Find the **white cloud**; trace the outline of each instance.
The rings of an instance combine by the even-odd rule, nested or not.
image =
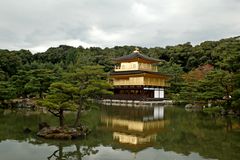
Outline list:
[[[146,47],[172,45],[189,41],[195,44],[207,40],[215,40],[232,36],[240,35],[240,25],[239,21],[240,9],[240,1],[236,0],[197,0],[121,0],[103,0],[99,1],[95,0],[40,0],[23,0],[19,1],[11,0],[6,1],[0,0],[0,48],[17,49],[30,49],[34,51],[43,51],[47,47],[61,43],[66,43],[69,45],[77,43],[87,45],[94,45],[104,47],[110,47],[116,45],[137,45]]]
[[[153,10],[142,3],[138,2],[136,2],[132,5],[131,10],[132,14],[136,17],[135,21],[137,21],[134,23],[148,23],[156,21],[158,18],[156,14],[155,14]]]
[[[85,42],[78,40],[61,40],[59,41],[53,41],[46,44],[44,44],[30,48],[26,48],[28,49],[32,52],[34,53],[39,52],[45,52],[48,48],[52,47],[56,47],[60,45],[67,45],[75,47],[83,46],[81,47],[88,48],[94,46],[98,46],[95,44],[89,44]],[[99,45],[98,47],[100,47]]]
[[[105,31],[104,31],[99,28],[95,26],[92,26],[89,32],[89,38],[92,40],[90,41],[97,42],[101,41],[106,42],[112,42],[120,39],[121,37],[121,35],[116,33],[109,33]]]

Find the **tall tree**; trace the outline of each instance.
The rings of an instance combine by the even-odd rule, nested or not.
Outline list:
[[[106,80],[107,76],[105,72],[103,71],[103,67],[99,66],[85,66],[81,68],[73,70],[72,71],[65,74],[64,79],[69,83],[70,83],[79,89],[78,106],[76,119],[74,125],[74,126],[78,125],[80,117],[81,112],[84,106],[85,106],[89,99],[96,99],[101,98],[102,95],[111,94],[113,93],[108,90],[109,88],[110,90],[111,86]]]
[[[50,90],[45,99],[41,100],[38,101],[38,104],[43,106],[47,107],[49,112],[53,114],[55,116],[59,118],[59,123],[60,127],[63,127],[64,125],[64,111],[68,110],[72,110],[73,111],[77,109],[77,105],[76,101],[79,97],[79,88],[75,87],[71,84],[69,84],[61,82],[54,82],[56,83],[52,83],[49,89]]]

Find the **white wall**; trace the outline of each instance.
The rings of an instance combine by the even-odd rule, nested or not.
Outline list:
[[[155,88],[154,91],[154,98],[164,98],[164,88]]]

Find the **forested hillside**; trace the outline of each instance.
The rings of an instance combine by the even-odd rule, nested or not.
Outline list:
[[[190,42],[173,46],[146,48],[138,47],[140,52],[149,56],[163,60],[159,65],[159,71],[170,75],[171,88],[168,91],[168,97],[176,100],[183,99],[190,101],[202,100],[207,101],[211,100],[213,101],[222,100],[225,95],[227,105],[235,108],[239,108],[240,102],[240,37],[236,37],[213,41],[206,41],[193,47]],[[47,93],[51,83],[56,82],[63,81],[65,73],[74,72],[78,69],[88,70],[90,68],[84,66],[102,66],[102,70],[106,73],[112,70],[114,65],[112,61],[113,58],[128,54],[134,50],[136,46],[118,46],[111,48],[103,48],[96,47],[84,48],[80,46],[77,48],[64,45],[54,48],[50,48],[45,52],[33,54],[27,50],[12,51],[0,49],[0,102],[18,97],[42,97]],[[202,79],[192,80],[186,80],[186,73],[195,69],[205,64],[210,64],[215,68]]]

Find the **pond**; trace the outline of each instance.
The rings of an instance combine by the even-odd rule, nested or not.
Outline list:
[[[21,109],[19,110],[0,110],[0,160],[16,160],[20,159],[27,160],[63,160],[67,159],[74,160],[128,160],[132,159],[143,160],[204,160],[208,159],[231,160],[240,160],[240,122],[236,119],[229,117],[218,117],[200,112],[188,112],[180,107],[163,107],[161,106],[149,108],[141,108],[104,106],[99,109],[96,108],[89,112],[83,114],[82,123],[88,124],[92,129],[92,133],[85,138],[76,140],[47,140],[37,137],[36,134],[39,122],[47,122],[53,125],[57,125],[57,119],[50,114],[34,112]],[[74,119],[74,113],[66,113],[66,122],[70,124]],[[28,133],[23,132],[25,128],[29,128],[32,132]]]

